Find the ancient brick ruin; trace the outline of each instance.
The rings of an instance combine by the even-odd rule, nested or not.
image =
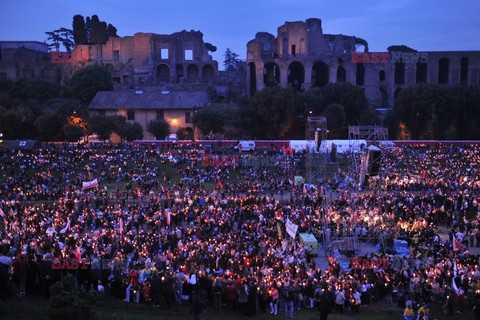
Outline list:
[[[278,28],[276,36],[265,32],[258,32],[253,40],[247,43],[246,61],[239,64],[235,72],[218,71],[218,64],[209,53],[208,45],[204,42],[202,33],[198,31],[182,31],[171,34],[137,33],[132,36],[110,38],[104,45],[75,45],[69,63],[53,63],[46,44],[33,41],[0,41],[0,79],[17,80],[23,78],[45,80],[65,84],[75,70],[89,63],[97,63],[103,65],[111,72],[115,90],[120,91],[141,89],[145,87],[155,87],[167,90],[188,91],[206,91],[213,92],[212,98],[224,98],[232,94],[250,96],[268,86],[291,86],[299,90],[323,86],[328,83],[347,82],[363,87],[371,105],[377,108],[389,108],[393,106],[394,98],[403,88],[419,83],[480,85],[480,51],[418,52],[427,57],[427,61],[400,60],[395,63],[378,63],[352,62],[352,52],[369,53],[369,48],[366,40],[354,36],[323,34],[321,19],[312,18],[305,21],[286,22]]]

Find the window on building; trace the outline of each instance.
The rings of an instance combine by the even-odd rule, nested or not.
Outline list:
[[[438,83],[441,84],[445,84],[449,83],[449,59],[447,58],[443,58],[439,60],[438,69]]]
[[[362,63],[357,63],[356,66],[356,85],[362,86],[364,85],[365,75],[365,65]]]
[[[191,114],[190,112],[185,112],[185,123],[192,123]]]
[[[395,84],[404,84],[405,82],[405,64],[403,63],[395,63]]]
[[[162,59],[169,59],[169,49],[165,48],[163,48],[162,50],[161,48],[160,57]]]
[[[127,75],[123,75],[122,80],[123,83],[130,83],[130,77]]]
[[[127,110],[127,120],[135,120],[135,111],[133,110]]]
[[[120,59],[119,51],[118,50],[114,50],[113,53],[113,55],[112,60],[118,62]]]
[[[157,119],[162,120],[164,119],[164,110],[157,110],[156,115]]]
[[[193,50],[185,50],[185,60],[193,60]]]
[[[112,80],[113,82],[120,83],[121,82],[120,77],[113,77]]]
[[[142,77],[139,77],[138,80],[139,85],[140,84],[144,84],[144,81]]]
[[[427,81],[427,63],[417,63],[416,68],[416,83],[426,83]]]
[[[105,110],[99,110],[96,112],[100,115],[105,115],[106,111],[105,113]]]
[[[292,45],[291,48],[291,52],[292,56],[294,56],[295,58],[296,54],[296,45]]]

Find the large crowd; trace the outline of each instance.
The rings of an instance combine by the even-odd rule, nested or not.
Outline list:
[[[440,304],[448,315],[473,313],[480,320],[480,283],[479,256],[470,252],[480,252],[480,218],[478,207],[480,196],[480,148],[475,146],[422,146],[385,149],[380,176],[369,179],[365,185],[352,187],[347,172],[341,168],[320,186],[309,185],[295,178],[302,175],[303,154],[296,154],[281,148],[243,153],[240,157],[270,157],[276,160],[265,166],[220,166],[202,166],[203,149],[197,146],[161,147],[124,145],[84,146],[46,146],[30,150],[1,150],[0,158],[0,297],[6,299],[15,294],[19,296],[40,294],[48,298],[50,287],[67,275],[72,276],[77,286],[130,302],[149,303],[162,309],[190,303],[194,313],[201,313],[204,307],[211,305],[214,309],[253,315],[258,312],[281,313],[292,319],[297,311],[306,308],[319,309],[324,320],[330,312],[362,312],[360,307],[383,300],[405,309],[404,318],[410,320],[417,314],[420,319],[428,319],[428,305]],[[352,239],[353,247],[340,252],[348,256],[362,253],[362,244],[379,244],[380,249],[363,255],[365,259],[388,259],[387,268],[345,266],[340,263],[338,250],[328,251],[330,257],[322,268],[317,251],[298,237],[300,233],[314,234],[323,251],[342,239]],[[392,248],[398,239],[408,243],[409,253],[401,255]],[[294,239],[286,230],[287,220],[299,227]],[[82,182],[98,180],[99,188],[82,190]],[[230,155],[232,150],[211,151]]]

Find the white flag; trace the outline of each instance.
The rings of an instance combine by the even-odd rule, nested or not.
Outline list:
[[[287,233],[293,238],[295,238],[298,229],[298,225],[293,224],[287,217],[286,229]]]
[[[63,234],[67,232],[69,230],[70,226],[70,220],[69,218],[66,226],[66,227],[60,230],[60,233]]]
[[[85,190],[93,188],[98,188],[98,181],[97,179],[93,179],[95,180],[84,182],[82,184],[82,191]]]

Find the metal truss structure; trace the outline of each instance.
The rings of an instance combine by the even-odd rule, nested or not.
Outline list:
[[[307,145],[306,164],[306,181],[311,184],[319,184],[327,178],[328,171],[327,173],[328,164],[327,153],[320,150],[316,150],[316,140],[325,141],[327,138],[327,121],[326,117],[308,117],[306,125],[306,141]]]

